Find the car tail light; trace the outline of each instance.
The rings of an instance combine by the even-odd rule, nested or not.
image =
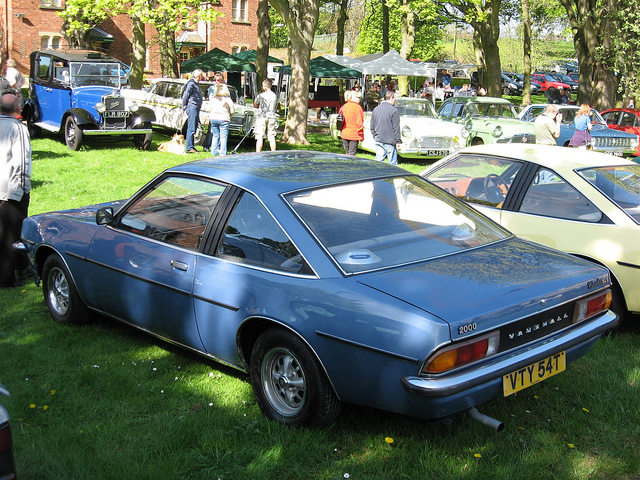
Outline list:
[[[493,355],[498,351],[499,341],[499,332],[494,332],[468,341],[450,345],[437,352],[425,362],[421,373],[428,374],[442,373]]]
[[[578,323],[599,314],[604,312],[610,308],[612,300],[612,294],[610,290],[606,290],[590,297],[577,301],[576,304],[573,323]]]

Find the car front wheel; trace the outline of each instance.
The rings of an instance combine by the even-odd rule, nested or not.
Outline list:
[[[151,133],[144,134],[134,135],[134,139],[133,139],[135,147],[141,150],[149,150],[151,145],[153,134]],[[147,122],[141,124],[140,128],[145,129],[152,129],[151,123]]]
[[[83,137],[83,133],[76,123],[72,116],[69,116],[65,123],[65,141],[68,148],[74,151],[78,151],[82,143]]]
[[[52,318],[57,322],[69,325],[80,325],[85,324],[88,320],[91,312],[80,298],[74,283],[68,270],[62,259],[57,254],[52,254],[46,260],[43,266],[43,292],[48,309]]]
[[[250,379],[258,404],[265,415],[288,425],[299,426],[322,427],[332,424],[340,414],[341,404],[318,361],[312,352],[300,338],[282,329],[272,329],[264,332],[258,339],[251,354],[250,367]]]

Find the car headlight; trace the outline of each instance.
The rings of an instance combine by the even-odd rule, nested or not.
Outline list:
[[[136,112],[139,108],[138,104],[135,102],[131,102],[129,106],[129,110],[133,112]]]
[[[468,129],[464,127],[462,127],[461,132],[461,136],[464,138],[468,138],[470,135],[470,133]]]
[[[516,85],[512,83],[510,85],[509,83],[509,88],[512,89],[516,89],[516,90],[518,89],[517,85]]]
[[[635,140],[631,140],[630,144],[631,148],[635,150],[638,146],[639,142],[638,135],[637,137],[636,135]]]
[[[410,138],[412,133],[411,130],[412,129],[408,126],[404,126],[402,129],[402,136],[406,138]]]
[[[499,137],[503,134],[503,130],[502,130],[501,126],[496,126],[493,131],[493,136],[495,137]]]
[[[101,114],[105,112],[106,110],[106,105],[102,102],[100,102],[96,104],[96,110]]]

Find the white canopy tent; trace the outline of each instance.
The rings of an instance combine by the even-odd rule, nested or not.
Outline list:
[[[417,62],[411,62],[405,59],[395,50],[391,50],[378,59],[365,63],[361,67],[364,75],[387,75],[410,76],[418,76],[427,77],[435,79],[437,70],[437,64],[433,63]]]

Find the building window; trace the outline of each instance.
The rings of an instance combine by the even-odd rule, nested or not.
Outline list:
[[[57,50],[61,48],[62,37],[55,35],[50,35],[46,34],[41,36],[41,49],[45,50],[50,49]]]
[[[61,9],[62,7],[62,0],[40,0],[40,7],[43,8]]]
[[[231,54],[235,54],[240,53],[249,49],[247,45],[236,45],[232,44],[231,47]]]
[[[248,22],[248,18],[247,11],[248,11],[247,6],[248,0],[233,0],[232,15],[234,21]]]

